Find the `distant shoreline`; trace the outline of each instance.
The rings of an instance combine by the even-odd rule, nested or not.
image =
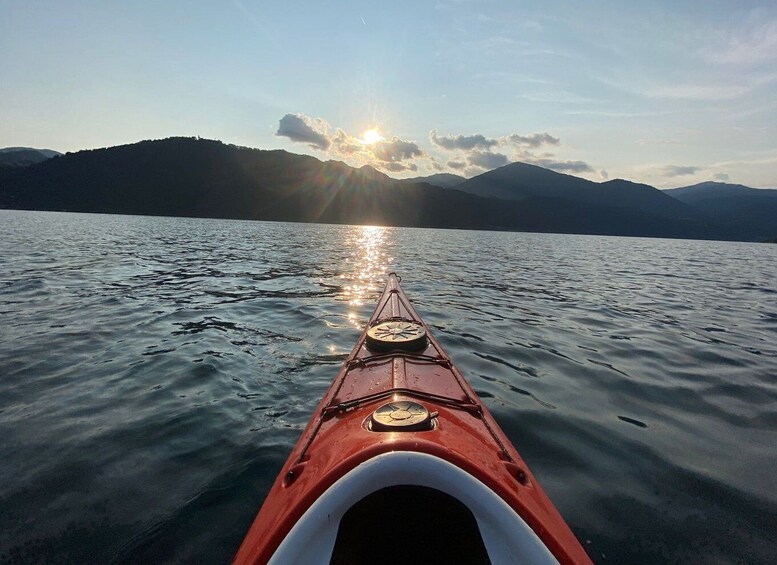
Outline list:
[[[0,168],[0,208],[6,209],[272,221],[348,225],[375,225],[451,229],[733,241],[764,241],[777,233],[777,190],[754,189],[722,183],[708,183],[667,191],[619,179],[598,183],[525,163],[512,163],[445,187],[432,184],[439,176],[422,177],[404,183],[368,166],[356,169],[338,161],[323,162],[313,157],[276,150],[269,151],[236,147],[216,141],[194,138],[171,138],[62,155],[26,166]],[[452,183],[458,179],[449,175],[441,180]]]

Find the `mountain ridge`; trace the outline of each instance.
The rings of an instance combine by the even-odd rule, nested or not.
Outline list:
[[[443,188],[453,188],[467,180],[465,177],[449,173],[437,173],[426,176],[420,176],[409,178],[399,179],[400,182],[407,183],[416,183],[423,182]]]
[[[357,169],[338,161],[322,161],[314,157],[277,150],[251,149],[198,138],[171,138],[77,152],[21,168],[0,168],[0,207],[8,208],[314,222],[367,224],[662,237],[731,239],[737,237],[702,214],[652,187],[621,180],[597,183],[525,164],[506,165],[508,177],[523,169],[542,181],[537,187],[525,179],[513,183],[513,198],[495,198],[488,189],[484,195],[454,188],[440,188],[425,182],[400,182],[369,166]],[[494,175],[505,178],[505,172],[498,169],[462,183],[482,182]],[[511,188],[497,183],[496,192]]]
[[[693,185],[664,191],[674,198],[694,207],[717,224],[747,240],[756,241],[763,241],[773,238],[777,235],[777,189],[758,189],[742,185],[709,181]]]
[[[48,149],[40,149],[25,147],[7,147],[5,148],[0,148],[0,166],[25,166],[41,162],[54,157],[63,155],[56,151]]]
[[[777,189],[771,188],[756,188],[734,183],[727,183],[715,181],[705,181],[697,184],[669,189],[665,189],[662,191],[676,198],[681,198],[685,201],[691,201],[704,199],[743,195],[764,195],[777,196]]]
[[[456,189],[466,192],[511,200],[518,200],[531,196],[540,196],[562,198],[568,198],[573,194],[575,199],[590,204],[623,207],[635,207],[661,216],[677,218],[700,218],[700,214],[694,209],[651,186],[621,179],[615,179],[600,183],[542,168],[536,165],[517,162],[489,171],[458,185]]]

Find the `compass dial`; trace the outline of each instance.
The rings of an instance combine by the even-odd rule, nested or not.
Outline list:
[[[369,329],[366,337],[367,345],[370,349],[377,350],[389,350],[393,349],[412,350],[422,349],[427,344],[426,332],[423,325],[415,322],[405,321],[386,321],[378,324]]]

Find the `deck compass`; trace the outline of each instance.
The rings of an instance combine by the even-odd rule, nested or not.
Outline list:
[[[400,320],[398,321],[387,321],[381,322],[372,327],[367,331],[366,338],[367,347],[372,350],[385,351],[398,349],[408,351],[414,351],[425,348],[427,342],[426,331],[423,325],[417,322]]]

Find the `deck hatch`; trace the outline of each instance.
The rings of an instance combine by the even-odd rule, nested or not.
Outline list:
[[[385,404],[376,409],[371,416],[370,427],[371,431],[418,431],[431,429],[433,425],[431,415],[427,408],[417,402],[407,401],[395,401]]]
[[[367,330],[366,337],[366,345],[370,350],[379,351],[385,351],[397,349],[407,351],[416,351],[425,348],[427,344],[426,330],[422,324],[412,321],[392,320],[380,322]]]

